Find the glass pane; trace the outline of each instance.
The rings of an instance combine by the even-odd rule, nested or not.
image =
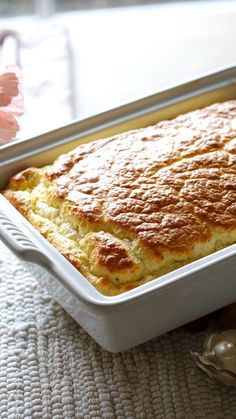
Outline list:
[[[61,12],[59,11],[74,10],[91,9],[100,8],[117,7],[121,7],[142,4],[153,4],[158,3],[161,1],[159,0],[55,0],[56,11]]]
[[[0,17],[16,16],[29,14],[33,14],[34,12],[34,0],[0,0]]]

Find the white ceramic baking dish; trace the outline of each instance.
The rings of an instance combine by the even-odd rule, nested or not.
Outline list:
[[[236,269],[236,245],[231,246],[183,267],[130,291],[114,297],[107,297],[102,295],[55,249],[50,245],[4,197],[0,194],[0,237],[13,252],[22,259],[33,272],[42,286],[47,288],[49,292],[102,347],[111,352],[123,351],[235,301],[236,289],[235,273]],[[236,98],[236,66],[200,78],[182,85],[83,121],[79,121],[62,128],[31,139],[0,148],[0,189],[4,188],[10,176],[22,169],[32,165],[41,166],[52,162],[58,155],[71,149],[79,144],[133,128],[141,127],[214,102]]]

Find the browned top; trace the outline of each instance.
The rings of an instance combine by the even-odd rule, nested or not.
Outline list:
[[[143,244],[154,251],[157,257],[166,249],[181,252],[187,250],[192,243],[209,240],[210,234],[210,226],[224,227],[228,230],[236,228],[236,138],[236,100],[223,103],[215,105],[180,116],[173,120],[161,122],[154,126],[126,133],[115,137],[81,146],[69,154],[61,156],[56,163],[47,172],[47,178],[56,180],[57,196],[66,200],[68,209],[77,217],[99,225],[106,223],[120,227],[139,238]]]
[[[114,272],[121,271],[127,269],[131,269],[134,267],[134,263],[130,257],[129,252],[121,245],[117,241],[115,242],[114,240],[103,233],[94,233],[92,239],[90,236],[88,239],[91,244],[94,248],[97,253],[97,262],[100,267],[106,267],[110,272]]]

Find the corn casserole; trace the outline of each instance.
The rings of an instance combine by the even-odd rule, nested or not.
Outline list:
[[[116,295],[131,289],[191,262],[236,242],[236,100],[212,105],[145,128],[131,131],[108,138],[81,145],[69,153],[62,155],[50,166],[40,168],[30,167],[12,177],[3,194],[52,245],[63,255],[104,295]]]

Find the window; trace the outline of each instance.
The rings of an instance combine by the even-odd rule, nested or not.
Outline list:
[[[159,3],[162,1],[154,0],[19,0],[0,0],[0,16],[5,17],[36,14],[46,16],[59,12],[77,10],[94,9],[98,8],[117,7],[121,7],[142,4],[146,4]]]
[[[12,16],[21,15],[33,14],[35,10],[35,1],[33,0],[0,0],[0,16],[3,17],[8,17]]]

